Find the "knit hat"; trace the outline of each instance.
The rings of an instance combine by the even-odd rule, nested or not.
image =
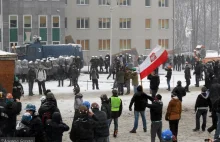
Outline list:
[[[88,110],[86,106],[82,105],[79,107],[79,112],[82,114],[87,114],[88,112]]]
[[[95,102],[93,104],[92,102],[91,109],[99,109],[99,105]]]
[[[160,100],[162,99],[162,96],[159,94],[157,94],[156,97],[159,101]]]
[[[24,121],[25,121],[29,122],[32,118],[32,117],[30,113],[26,112],[27,113],[24,113],[21,120]]]
[[[139,92],[142,92],[143,90],[143,88],[140,84],[137,88],[138,93]]]
[[[54,94],[52,92],[48,92],[46,96],[46,99],[55,99]]]

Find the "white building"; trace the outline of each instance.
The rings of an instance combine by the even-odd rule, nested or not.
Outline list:
[[[139,54],[148,54],[151,50],[154,47],[158,44],[168,49],[172,49],[173,45],[173,0],[117,0],[96,0],[68,0],[66,10],[66,35],[71,35],[76,43],[82,44],[84,53],[84,59],[87,60],[92,56],[104,55],[109,52],[110,47],[111,31],[112,30],[112,52],[114,54],[122,51],[127,49],[136,48]],[[110,7],[113,7],[112,14],[112,28],[111,30],[111,16]]]

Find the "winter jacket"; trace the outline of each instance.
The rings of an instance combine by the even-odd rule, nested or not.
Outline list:
[[[207,111],[209,106],[210,111],[212,107],[211,102],[209,96],[209,94],[207,93],[202,93],[198,95],[195,105],[195,111],[196,113],[197,109],[207,109]]]
[[[34,69],[29,69],[27,76],[28,81],[34,82],[34,81],[36,78],[36,73]]]
[[[35,142],[46,142],[46,134],[45,134],[42,122],[39,116],[35,114],[32,115],[32,120],[30,122],[30,137],[35,137]]]
[[[3,130],[5,134],[6,134],[12,131],[15,131],[16,130],[17,114],[18,116],[21,111],[22,106],[21,102],[14,102],[11,104],[6,104],[4,109],[4,113],[8,115],[8,119],[6,121],[6,126],[4,130]]]
[[[167,76],[166,74],[167,80],[170,80],[172,75],[172,69],[165,69],[167,72]]]
[[[121,104],[120,103],[119,111],[111,111],[111,118],[114,118],[112,119],[120,117],[122,113],[123,105],[122,104],[123,104],[121,99]],[[109,98],[109,101],[111,105],[111,98]],[[111,106],[110,105],[110,107],[111,107]]]
[[[77,68],[71,68],[71,72],[70,75],[72,79],[77,79],[79,75],[79,72]]]
[[[181,117],[182,108],[182,104],[180,100],[179,101],[178,97],[173,97],[169,103],[168,106],[166,116],[165,115],[166,120],[179,120]]]
[[[30,137],[30,122],[22,121],[18,123],[16,127],[16,129],[15,136],[18,137]]]
[[[212,104],[213,105],[217,99],[218,100],[220,97],[220,84],[218,83],[214,80],[214,83],[211,85],[210,90],[209,96]]]
[[[54,112],[60,112],[60,111],[55,104],[53,100],[46,100],[46,102],[40,106],[39,111],[38,109],[39,116],[42,120],[43,123],[45,123],[47,121],[43,122],[44,120],[43,121],[44,118],[43,117],[45,113],[49,113],[50,116],[51,117],[46,119],[51,119]],[[42,124],[44,125],[46,124]]]
[[[79,93],[75,95],[74,108],[76,110],[78,110],[81,105],[83,104],[83,100],[82,97],[83,97],[81,93]]]
[[[96,70],[92,70],[90,73],[90,80],[93,79],[99,79],[99,76],[97,71]]]
[[[124,76],[125,78],[124,79],[125,83],[126,81],[130,81],[131,77],[131,72],[128,70],[126,70]]]
[[[45,70],[43,68],[42,70],[38,70],[36,75],[38,76],[36,77],[38,81],[43,82],[41,81],[46,81],[46,79],[47,75]]]
[[[22,84],[17,81],[16,80],[13,84],[13,93],[12,91],[13,98],[14,100],[19,99],[20,101],[20,97],[24,95],[24,92]]]
[[[65,71],[63,67],[61,66],[60,66],[57,71],[57,74],[60,79],[64,79]]]
[[[200,75],[201,71],[201,67],[199,63],[197,63],[195,67],[194,75],[195,74],[196,75]]]
[[[160,79],[158,75],[152,76],[151,73],[148,77],[148,78],[150,81],[150,89],[153,90],[158,90],[160,82]]]
[[[108,137],[109,135],[109,125],[107,120],[107,116],[105,112],[101,111],[98,110],[100,109],[92,109],[93,112],[98,120],[96,125],[94,137],[97,138],[104,137]]]
[[[73,142],[93,142],[94,138],[94,133],[96,125],[96,122],[92,119],[91,119],[87,116],[85,116],[80,118],[75,121],[73,121],[72,126],[70,133],[70,140]]]
[[[183,98],[186,94],[186,91],[184,87],[183,89],[183,87],[179,85],[177,86],[173,89],[172,93],[178,97],[181,102],[182,102],[182,96]]]
[[[46,122],[46,128],[47,142],[62,142],[63,131],[64,132],[69,130],[69,125],[68,127],[65,123],[61,122],[61,117],[60,113],[55,112],[52,116],[52,119],[48,119]]]
[[[189,66],[187,65],[185,68],[184,75],[185,73],[185,78],[186,80],[190,80],[191,78],[191,74]]]
[[[136,93],[135,93],[130,102],[129,108],[132,108],[133,102],[134,104],[134,110],[137,111],[145,111],[146,105],[148,102],[147,94],[146,94],[143,92],[138,92]]]
[[[109,103],[109,101],[103,101],[101,107],[101,111],[105,112],[107,116],[107,119],[111,119],[111,107]]]
[[[131,75],[132,83],[133,86],[138,86],[139,85],[138,76],[137,72],[133,72]]]
[[[163,102],[159,100],[154,100],[152,97],[148,96],[152,102],[152,104],[148,104],[147,102],[146,107],[150,108],[150,117],[152,122],[159,121],[163,120],[162,119],[163,106]]]
[[[124,79],[125,73],[124,71],[118,71],[116,74],[117,83],[125,83]]]

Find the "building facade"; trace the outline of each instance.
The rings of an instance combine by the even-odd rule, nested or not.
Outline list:
[[[148,54],[156,45],[160,45],[167,49],[173,49],[173,0],[67,0],[67,6],[65,11],[66,19],[66,35],[71,35],[76,43],[82,44],[82,48],[84,52],[84,59],[89,60],[91,56],[95,56],[104,55],[110,52],[110,43],[112,43],[112,54],[116,53],[133,48],[136,48],[139,54]],[[111,14],[112,16],[112,26],[111,23]]]
[[[66,0],[2,0],[3,4],[2,3],[3,29],[3,44],[4,50],[10,51],[10,47],[27,43],[32,41],[33,36],[40,36],[43,44],[59,44],[65,42],[65,14]]]

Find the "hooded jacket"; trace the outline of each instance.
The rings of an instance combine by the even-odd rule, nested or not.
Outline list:
[[[185,87],[184,89],[181,85],[177,85],[173,90],[172,93],[179,98],[179,99],[182,103],[182,96],[183,98],[186,94],[186,92]]]
[[[134,110],[137,111],[145,111],[146,107],[146,105],[148,102],[147,94],[143,93],[145,92],[139,91],[136,93],[135,93],[130,102],[129,108],[132,108],[133,102],[134,104]]]
[[[13,92],[12,93],[14,100],[19,99],[20,99],[20,97],[24,95],[23,87],[21,83],[18,81],[14,81],[13,86]]]
[[[163,106],[163,102],[159,100],[155,100],[151,97],[149,95],[151,102],[152,100],[152,104],[146,104],[146,107],[150,108],[150,117],[152,122],[157,121],[161,121],[162,119]]]
[[[74,109],[76,110],[80,109],[79,108],[83,103],[83,95],[81,93],[77,93],[75,96]]]
[[[182,108],[182,104],[180,100],[179,100],[177,96],[173,97],[169,103],[167,110],[166,117],[165,115],[166,120],[179,120],[181,117]]]
[[[167,71],[167,75],[166,76],[168,80],[170,80],[172,75],[172,69],[164,69]]]
[[[198,109],[208,109],[208,106],[211,110],[212,107],[211,102],[209,96],[210,95],[205,92],[204,92],[200,94],[199,94],[196,101],[195,106],[195,111]]]
[[[68,126],[64,123],[62,121],[60,113],[56,112],[52,115],[52,119],[48,119],[46,122],[46,130],[47,138],[47,142],[62,142],[63,131],[64,132],[69,130],[69,126]]]
[[[16,131],[15,136],[18,137],[30,137],[30,122],[24,121],[22,121],[18,123],[16,127]]]
[[[106,101],[102,101],[101,110],[102,111],[104,111],[106,113],[107,117],[107,119],[111,119],[111,107],[108,100]]]
[[[150,89],[153,90],[158,90],[160,82],[160,79],[158,75],[156,75],[152,76],[151,73],[148,77],[148,80],[150,80]]]

